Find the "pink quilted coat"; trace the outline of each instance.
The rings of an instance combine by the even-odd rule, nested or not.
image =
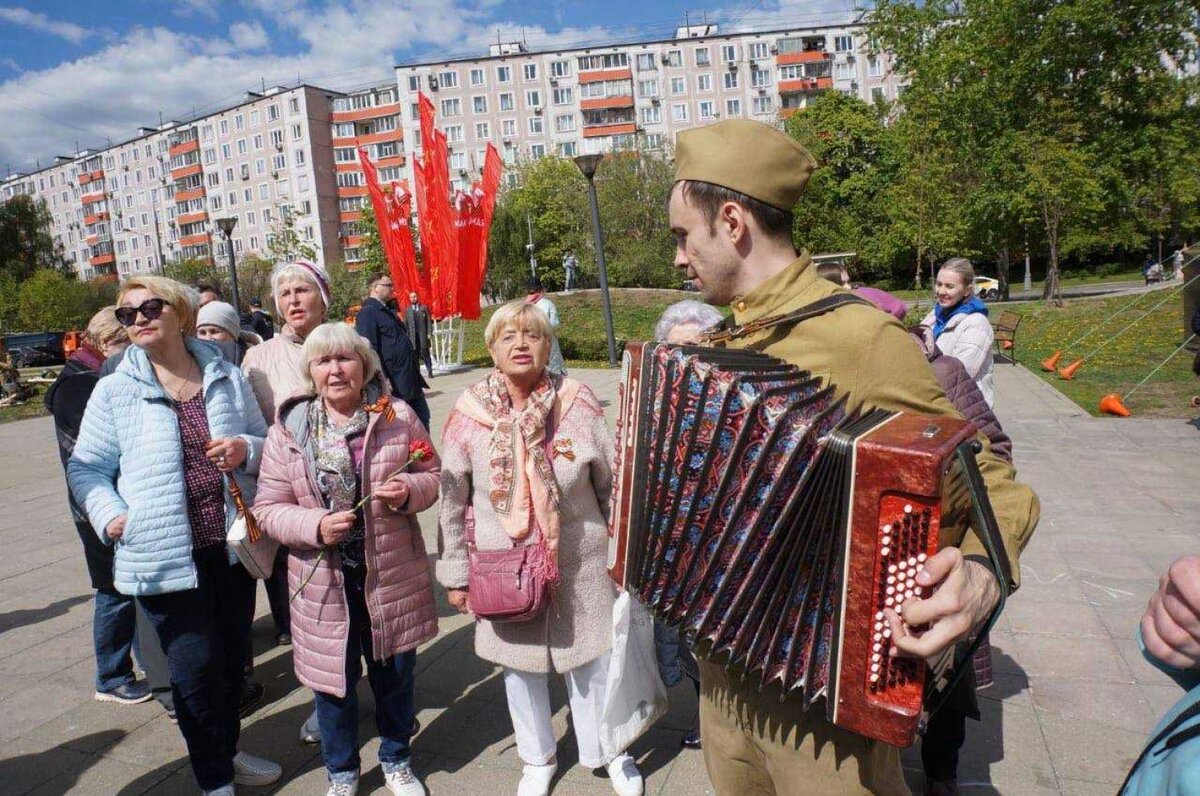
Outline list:
[[[307,406],[312,399],[303,397],[286,401],[280,409],[280,422],[270,427],[264,450],[253,511],[265,533],[290,548],[288,567],[289,598],[315,565],[316,573],[291,605],[291,627],[296,676],[306,687],[340,697],[346,694],[345,654],[348,638],[348,617],[340,565],[335,547],[317,564],[320,548],[317,531],[321,518],[329,513],[316,485],[308,439]],[[429,561],[415,515],[437,501],[441,459],[435,454],[432,459],[414,463],[396,478],[407,481],[411,496],[402,511],[396,512],[374,499],[366,505],[366,602],[371,621],[373,654],[380,660],[414,648],[437,635],[437,617]],[[405,402],[393,400],[396,418],[389,422],[373,412],[365,437],[362,478],[364,495],[407,460],[411,440],[431,441],[428,434]]]

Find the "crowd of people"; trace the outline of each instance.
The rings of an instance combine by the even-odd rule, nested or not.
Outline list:
[[[158,695],[177,722],[200,790],[226,796],[238,785],[268,785],[281,779],[282,767],[241,748],[240,720],[256,699],[250,642],[257,584],[225,542],[243,500],[257,528],[279,546],[265,584],[277,643],[291,646],[296,679],[313,693],[314,708],[299,733],[320,746],[331,796],[356,794],[361,770],[357,685],[365,672],[374,697],[379,761],[390,792],[412,796],[426,792],[411,759],[416,722],[416,650],[438,634],[435,588],[461,613],[474,615],[474,653],[500,669],[522,771],[517,796],[549,794],[559,766],[550,695],[551,674],[564,677],[580,766],[605,770],[616,794],[643,794],[643,778],[629,750],[605,748],[602,723],[610,667],[615,589],[605,570],[615,445],[600,400],[588,386],[567,376],[557,340],[558,312],[539,286],[493,312],[484,333],[494,367],[457,397],[435,446],[419,363],[428,360],[429,313],[414,297],[403,322],[391,304],[395,286],[387,275],[375,279],[353,326],[328,317],[330,281],[320,265],[301,260],[277,266],[270,285],[280,328],[260,309],[250,329],[216,291],[152,276],[131,278],[89,324],[83,343],[49,393],[71,504],[95,593],[96,698],[134,704]],[[1018,558],[1039,520],[1038,498],[1015,478],[1009,441],[993,412],[991,329],[968,260],[949,259],[937,275],[934,311],[907,329],[905,303],[879,291],[852,288],[840,270],[828,280],[790,243],[791,214],[814,163],[795,141],[763,125],[738,119],[680,134],[669,207],[678,267],[706,299],[672,305],[655,328],[656,339],[675,344],[708,344],[706,334],[719,327],[744,330],[724,345],[765,351],[825,379],[849,405],[968,417],[981,431],[980,467],[1018,587]],[[688,678],[700,701],[698,721],[682,742],[701,750],[717,793],[908,793],[896,748],[837,727],[774,689],[756,687],[738,667],[725,667],[664,624],[654,628],[660,676],[669,686]],[[996,578],[978,562],[984,548],[962,528],[944,527],[941,550],[927,561],[917,581],[933,593],[888,616],[891,655],[930,658],[978,631],[999,599]],[[1193,567],[1179,569],[1142,626],[1146,649],[1166,667],[1195,667],[1200,653],[1200,599]],[[990,682],[990,656],[983,644],[974,666],[930,724],[922,748],[927,794],[957,794],[957,760],[978,689]],[[494,573],[514,571],[546,588],[546,603],[514,607]],[[439,502],[437,559],[432,566],[416,515]],[[147,672],[147,683],[134,678],[134,654]]]

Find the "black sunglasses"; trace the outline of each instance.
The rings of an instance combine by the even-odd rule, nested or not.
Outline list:
[[[164,307],[170,303],[160,298],[152,298],[145,301],[138,307],[120,307],[115,310],[115,315],[120,324],[126,327],[133,326],[139,313],[149,321],[157,320],[162,314]]]

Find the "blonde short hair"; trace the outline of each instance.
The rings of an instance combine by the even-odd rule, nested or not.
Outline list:
[[[939,271],[946,270],[959,275],[963,284],[972,295],[974,292],[974,280],[976,275],[973,267],[970,261],[965,258],[951,258],[946,261],[940,266]]]
[[[128,335],[125,329],[115,317],[116,305],[110,305],[102,308],[94,314],[88,323],[84,333],[85,339],[98,349],[103,350],[104,344],[128,341]]]
[[[328,322],[318,326],[306,337],[302,350],[304,371],[303,378],[309,390],[316,394],[316,385],[311,376],[310,365],[316,359],[336,353],[352,353],[358,356],[363,365],[363,382],[364,386],[373,380],[381,370],[381,364],[378,356],[368,341],[357,333],[353,327],[343,322]]]
[[[509,302],[499,308],[491,317],[486,326],[484,334],[486,345],[490,350],[505,329],[511,326],[535,332],[552,344],[555,338],[555,332],[546,314],[533,304],[522,299]]]
[[[120,287],[118,298],[118,305],[128,293],[140,289],[146,290],[171,305],[178,317],[182,333],[186,336],[194,336],[196,331],[196,315],[199,303],[199,294],[194,288],[169,278],[151,275],[139,275],[126,280]]]

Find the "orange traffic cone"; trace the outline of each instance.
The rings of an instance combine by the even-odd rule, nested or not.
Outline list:
[[[1056,350],[1053,355],[1041,362],[1041,365],[1044,371],[1049,372],[1053,372],[1056,368],[1059,361],[1062,355],[1062,350]]]
[[[1001,343],[1002,350],[1011,350],[1013,347],[1013,340],[1003,340]]]
[[[1124,405],[1120,396],[1113,392],[1102,397],[1099,403],[1099,409],[1102,413],[1122,417],[1128,417],[1132,414]]]
[[[1058,374],[1062,380],[1071,380],[1084,363],[1084,359],[1081,358],[1058,370]]]

